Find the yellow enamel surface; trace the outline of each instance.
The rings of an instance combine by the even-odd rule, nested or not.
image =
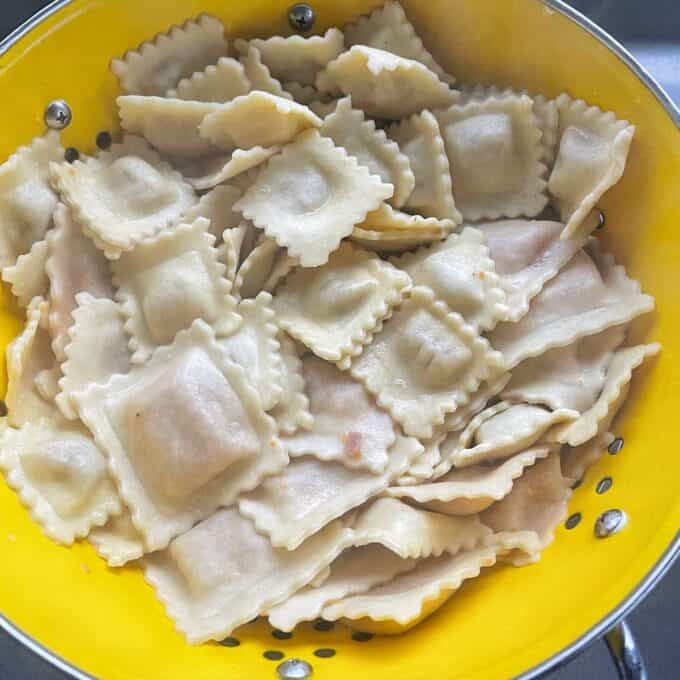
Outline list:
[[[430,678],[507,678],[526,670],[566,647],[621,602],[659,558],[678,530],[680,515],[680,463],[675,444],[680,408],[680,342],[677,292],[680,286],[680,204],[676,198],[680,175],[680,135],[656,99],[613,54],[569,20],[534,0],[405,0],[407,13],[444,66],[462,81],[493,82],[555,95],[564,89],[636,123],[637,131],[624,180],[601,201],[608,221],[603,238],[628,269],[658,301],[656,317],[638,328],[636,339],[653,338],[664,343],[664,352],[655,364],[638,375],[628,403],[615,429],[627,442],[619,456],[605,455],[574,494],[570,510],[584,513],[580,526],[568,533],[563,527],[540,563],[520,569],[502,566],[469,583],[424,623],[403,636],[376,638],[365,644],[353,642],[347,629],[321,633],[306,625],[288,641],[275,640],[264,623],[253,624],[236,633],[242,645],[230,649],[213,644],[191,649],[175,632],[138,569],[109,570],[86,543],[67,550],[46,540],[9,488],[0,484],[0,607],[3,613],[29,634],[77,666],[106,680],[198,680],[274,678],[276,664],[261,657],[264,650],[275,649],[311,660],[318,680],[339,680],[346,677],[415,680]],[[231,35],[266,35],[286,31],[286,2],[266,0],[76,0],[0,57],[0,91],[3,103],[3,133],[0,137],[1,158],[42,131],[42,112],[49,99],[64,96],[72,105],[75,118],[63,141],[86,152],[93,150],[96,132],[115,129],[116,80],[108,73],[108,59],[188,16],[207,10],[224,20]],[[319,31],[369,9],[377,2],[317,0]],[[597,514],[610,507],[623,507],[631,518],[625,531],[603,542],[593,538],[592,527]],[[18,321],[9,314],[6,297],[2,299],[0,342],[4,345],[18,331]],[[600,497],[593,488],[604,473],[614,477],[613,489]],[[335,647],[336,657],[321,660],[311,653],[318,647]]]

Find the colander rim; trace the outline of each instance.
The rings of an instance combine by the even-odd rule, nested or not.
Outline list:
[[[622,620],[650,593],[671,567],[680,554],[680,530],[664,553],[640,582],[620,604],[573,642],[562,650],[518,676],[518,680],[533,680],[566,663]],[[569,18],[611,50],[638,78],[654,95],[680,131],[680,110],[658,82],[621,43],[579,11],[568,5],[562,0],[539,0],[543,4]],[[96,678],[67,661],[26,633],[0,613],[0,627],[23,646],[75,680],[96,680]],[[73,0],[53,0],[0,41],[0,56],[4,55],[10,48],[44,21],[73,2]]]

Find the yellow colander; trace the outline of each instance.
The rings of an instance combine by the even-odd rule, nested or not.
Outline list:
[[[658,304],[655,316],[635,329],[633,341],[659,340],[664,347],[660,360],[637,374],[631,395],[614,429],[626,444],[617,455],[605,455],[575,492],[569,509],[583,518],[573,529],[559,528],[556,540],[538,564],[519,569],[500,565],[468,584],[427,621],[404,636],[354,639],[347,628],[303,625],[288,639],[277,638],[262,620],[237,630],[231,647],[214,643],[190,648],[176,632],[138,568],[109,569],[86,542],[67,550],[47,540],[8,486],[0,483],[0,607],[5,628],[78,677],[96,676],[110,680],[247,680],[276,678],[279,659],[296,657],[311,663],[317,680],[362,679],[418,680],[448,678],[505,678],[543,670],[614,624],[673,559],[680,520],[680,459],[673,443],[680,427],[680,321],[678,298],[680,287],[680,114],[617,45],[557,0],[402,0],[408,15],[439,62],[462,82],[494,83],[556,96],[564,90],[631,121],[638,127],[623,180],[601,200],[607,222],[601,238]],[[117,132],[117,81],[109,71],[109,60],[174,23],[206,11],[222,19],[230,36],[289,34],[287,0],[74,0],[57,2],[0,47],[0,94],[3,104],[1,158],[44,131],[43,113],[49,101],[62,97],[70,104],[74,119],[63,135],[64,144],[90,154],[100,131]],[[380,0],[314,0],[317,31],[340,25],[379,4]],[[627,512],[628,526],[606,539],[596,538],[593,530],[597,517],[613,507]],[[0,301],[0,350],[15,336],[22,323],[5,290]],[[614,484],[605,494],[596,493],[597,484],[606,475]]]

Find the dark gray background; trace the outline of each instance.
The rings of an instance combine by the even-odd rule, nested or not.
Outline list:
[[[680,0],[572,0],[571,4],[587,14],[625,44],[655,76],[676,101],[680,103]],[[629,619],[646,659],[650,680],[680,678],[680,646],[678,642],[678,612],[680,608],[680,559],[655,590]],[[67,680],[64,675],[27,651],[0,630],[0,680]],[[569,664],[549,674],[550,680],[613,680],[616,676],[603,642],[597,642]],[[47,0],[0,0],[0,37],[6,34],[40,8],[48,4]]]

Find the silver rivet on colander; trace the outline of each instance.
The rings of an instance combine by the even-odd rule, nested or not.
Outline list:
[[[288,15],[290,24],[294,30],[302,32],[307,32],[311,30],[315,22],[316,17],[315,12],[310,5],[303,3],[297,3],[290,8]]]
[[[280,664],[277,668],[278,677],[282,680],[305,680],[311,677],[313,672],[312,666],[307,662],[301,659],[291,658]]]
[[[600,210],[599,212],[598,219],[598,224],[596,228],[596,229],[601,230],[599,229],[605,228],[604,227],[606,223],[606,218],[604,213]]]
[[[597,518],[594,530],[596,537],[601,538],[606,538],[620,531],[627,524],[627,517],[624,511],[617,509],[611,509],[604,512]]]
[[[66,128],[70,123],[72,119],[72,112],[70,107],[63,99],[58,99],[50,102],[45,109],[44,116],[45,123],[50,129],[60,130]]]

